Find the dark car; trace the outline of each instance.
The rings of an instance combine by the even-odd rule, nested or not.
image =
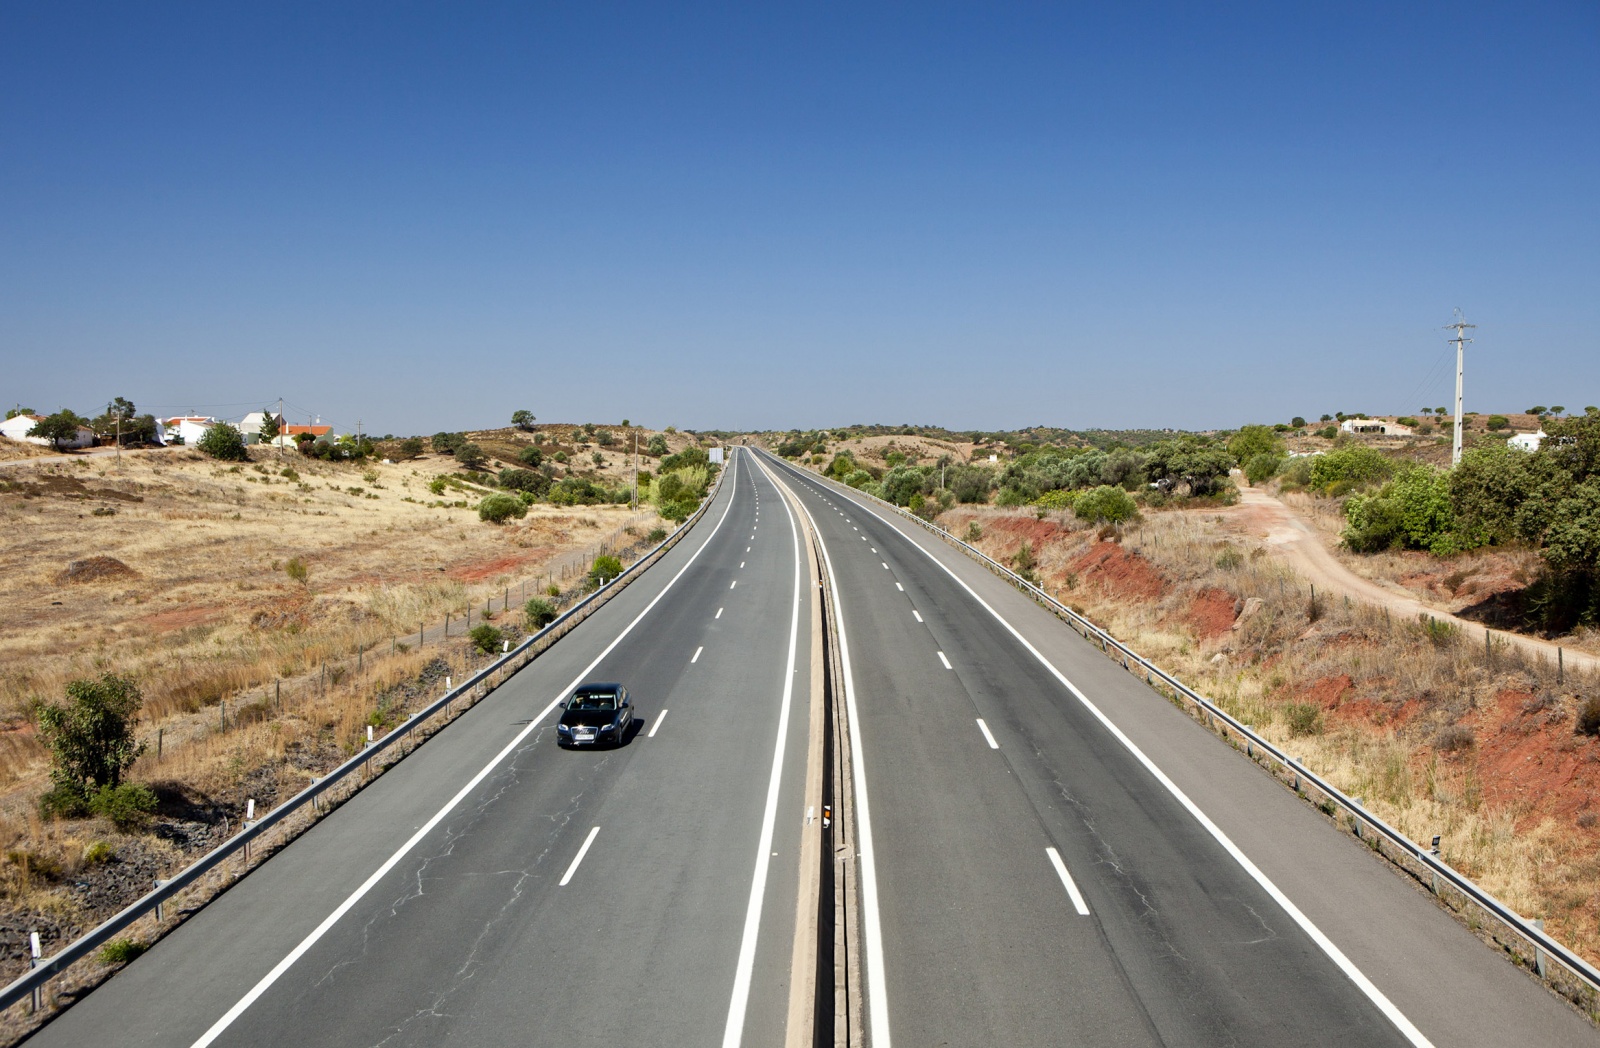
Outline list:
[[[557,724],[557,742],[563,746],[595,745],[603,741],[621,746],[634,717],[634,711],[626,687],[616,683],[589,683],[576,688],[563,707],[563,712]]]

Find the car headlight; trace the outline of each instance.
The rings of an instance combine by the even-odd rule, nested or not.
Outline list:
[[[558,724],[557,729],[559,733],[570,733],[571,729],[568,725],[562,724]]]

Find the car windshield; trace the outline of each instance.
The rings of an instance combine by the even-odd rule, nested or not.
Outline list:
[[[580,692],[574,694],[568,705],[568,709],[579,710],[609,711],[616,708],[616,695],[612,693],[586,693]]]

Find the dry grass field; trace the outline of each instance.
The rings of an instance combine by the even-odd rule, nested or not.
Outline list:
[[[976,524],[977,544],[996,559],[1012,563],[1026,542],[1041,584],[1295,754],[1417,842],[1441,835],[1443,856],[1525,915],[1543,918],[1554,935],[1596,961],[1600,950],[1600,739],[1574,731],[1581,701],[1600,694],[1600,680],[1569,671],[1559,683],[1554,666],[1505,645],[1486,653],[1482,640],[1415,621],[1395,621],[1376,608],[1321,597],[1313,610],[1305,584],[1230,515],[1210,509],[1151,513],[1122,531],[1086,528],[1065,514],[961,506],[940,517],[940,524],[963,537]]]
[[[650,507],[533,505],[524,519],[497,526],[480,522],[475,509],[485,489],[453,476],[440,494],[429,483],[458,469],[454,458],[432,455],[403,463],[335,464],[254,448],[250,464],[221,463],[177,447],[129,454],[17,462],[0,471],[0,788],[0,963],[7,978],[20,969],[27,930],[41,930],[48,951],[151,886],[150,881],[236,829],[246,798],[268,807],[358,747],[369,723],[382,731],[476,658],[462,635],[493,600],[493,623],[519,634],[521,599],[558,587],[560,604],[577,592],[594,555],[637,548],[660,522]],[[49,758],[34,729],[37,704],[62,700],[67,681],[105,672],[133,675],[145,696],[138,734],[147,747],[131,777],[155,785],[163,807],[148,832],[120,833],[100,819],[43,822],[36,798],[48,786]],[[573,472],[615,486],[632,471],[622,448],[585,447],[581,428],[547,435],[546,451],[566,447]],[[501,430],[470,435],[504,466],[532,436]]]

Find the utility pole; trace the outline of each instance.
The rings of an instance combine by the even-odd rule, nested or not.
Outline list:
[[[118,468],[120,469],[121,459],[121,440],[120,433],[122,417],[120,410],[116,417],[117,424],[116,437],[116,460]]]
[[[1477,326],[1465,322],[1458,307],[1455,311],[1455,319],[1449,324],[1445,326],[1446,330],[1454,329],[1457,337],[1447,341],[1455,343],[1457,355],[1454,432],[1452,450],[1452,467],[1459,465],[1462,456],[1463,434],[1463,381],[1464,345],[1474,340],[1464,336],[1464,330]]]

